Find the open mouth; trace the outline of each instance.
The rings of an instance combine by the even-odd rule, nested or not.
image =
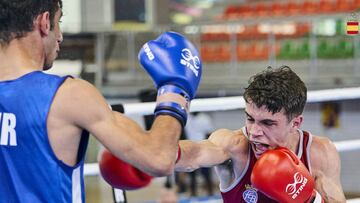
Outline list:
[[[258,142],[252,142],[253,146],[253,150],[256,156],[260,156],[263,153],[268,150],[270,146],[267,144],[262,143]]]

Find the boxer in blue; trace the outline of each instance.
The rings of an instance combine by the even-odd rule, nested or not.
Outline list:
[[[41,71],[51,68],[58,54],[63,38],[59,23],[62,15],[62,0],[0,0],[0,7],[0,137],[0,202],[57,202],[85,202],[83,176],[84,156],[90,133],[108,149],[114,156],[132,165],[124,164],[121,168],[134,166],[154,176],[164,176],[173,172],[175,162],[174,158],[178,150],[178,139],[183,126],[186,121],[190,101],[194,98],[201,76],[201,64],[198,51],[185,37],[177,33],[166,32],[157,39],[149,42],[140,50],[139,59],[144,68],[150,75],[159,90],[155,112],[156,118],[150,131],[146,132],[136,123],[122,114],[111,110],[103,97],[95,87],[84,80],[47,74]],[[112,176],[126,175],[125,170]],[[105,164],[103,168],[110,167]]]

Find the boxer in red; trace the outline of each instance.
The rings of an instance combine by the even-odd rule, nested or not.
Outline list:
[[[346,202],[340,181],[340,158],[333,143],[327,138],[314,135],[300,128],[304,118],[302,114],[307,99],[307,89],[303,81],[288,67],[284,66],[276,69],[269,68],[251,78],[249,85],[244,91],[246,122],[245,126],[238,130],[220,129],[212,133],[208,139],[197,143],[189,141],[180,141],[181,156],[176,165],[176,171],[191,171],[201,167],[210,167],[215,166],[215,170],[220,180],[220,190],[224,203],[244,202],[248,203],[267,202]]]

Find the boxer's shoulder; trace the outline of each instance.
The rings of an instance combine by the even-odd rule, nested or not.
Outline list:
[[[329,166],[329,164],[333,166],[334,167],[336,167],[337,161],[339,156],[335,146],[334,144],[329,138],[321,136],[315,136],[317,135],[313,136],[313,139],[310,150],[311,166],[314,173],[318,170],[322,171],[323,168],[326,167],[325,168]]]
[[[49,115],[48,123],[56,122],[60,122],[66,124],[70,126],[75,126],[87,129],[91,123],[94,123],[94,121],[99,121],[108,117],[110,113],[108,105],[105,99],[97,89],[93,85],[86,81],[81,79],[67,78],[59,88],[55,96],[51,105],[51,109]]]
[[[329,138],[322,136],[313,135],[313,137],[311,147],[311,153],[329,153],[337,150],[334,144]]]
[[[232,155],[234,154],[239,155],[239,153],[243,153],[247,152],[247,149],[248,141],[245,136],[241,130],[220,129],[218,129],[210,135],[209,140],[217,145],[221,146],[224,150],[228,152]]]
[[[67,77],[60,87],[60,90],[74,91],[83,90],[91,89],[95,88],[92,84],[85,80],[78,78]]]
[[[68,77],[62,84],[59,88],[55,96],[54,100],[61,100],[60,104],[63,104],[71,101],[72,105],[75,105],[78,103],[81,105],[83,105],[89,102],[93,103],[98,101],[99,99],[104,101],[103,97],[99,91],[96,87],[87,81],[82,79]]]

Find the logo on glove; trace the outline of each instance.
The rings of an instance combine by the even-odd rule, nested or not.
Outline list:
[[[285,190],[288,194],[289,195],[291,195],[291,198],[294,199],[297,197],[304,188],[308,181],[308,179],[298,172],[294,174],[294,183],[288,184]],[[298,187],[297,189],[298,184],[302,184]]]
[[[199,71],[198,71],[200,63],[200,60],[198,56],[193,56],[193,55],[189,49],[185,48],[186,49],[183,49],[181,54],[183,58],[180,61],[181,64],[186,66],[186,67],[190,68],[195,75],[197,77],[198,77]]]
[[[145,43],[143,47],[144,50],[149,60],[152,61],[155,57],[152,52],[148,44],[149,43]]]

